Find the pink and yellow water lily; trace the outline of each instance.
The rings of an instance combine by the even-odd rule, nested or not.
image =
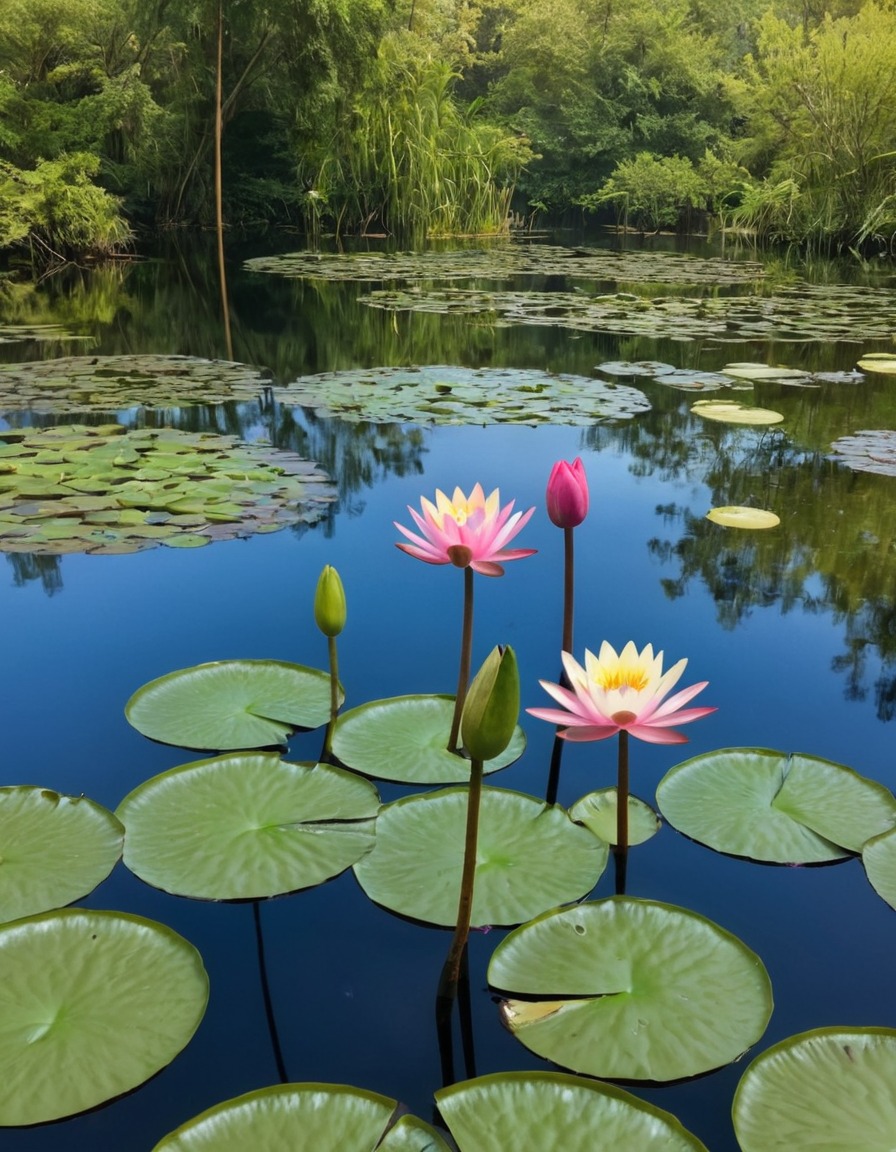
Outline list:
[[[543,681],[539,683],[561,708],[531,708],[526,710],[532,715],[564,727],[559,736],[574,742],[601,740],[623,731],[638,739],[657,744],[675,744],[687,742],[687,738],[675,727],[696,720],[716,711],[715,707],[684,708],[709,682],[700,682],[669,696],[670,690],[677,684],[687,664],[683,658],[663,673],[663,652],[655,654],[651,644],[639,652],[633,642],[628,642],[619,654],[609,643],[603,642],[597,656],[586,649],[584,668],[567,652],[562,652],[562,662],[570,687]]]
[[[488,576],[501,576],[504,572],[503,563],[532,555],[535,549],[507,549],[507,545],[527,523],[535,509],[513,513],[514,501],[502,506],[498,488],[487,497],[478,482],[467,497],[458,486],[450,499],[440,490],[436,491],[435,504],[421,497],[422,515],[409,506],[409,511],[420,533],[416,534],[396,521],[395,526],[410,543],[398,542],[397,547],[408,554],[431,564],[452,564]]]

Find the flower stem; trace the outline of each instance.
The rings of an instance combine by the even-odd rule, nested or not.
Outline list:
[[[470,676],[472,641],[473,611],[473,570],[467,566],[464,570],[464,602],[461,647],[460,664],[454,710],[447,750],[454,752],[459,751],[459,742],[461,718]]]
[[[562,641],[562,651],[572,653],[573,637],[574,578],[574,529],[570,527],[564,527],[564,607]]]
[[[338,662],[336,640],[335,636],[329,636],[328,641],[328,647],[330,670],[330,717],[327,727],[321,757],[321,761],[330,761],[332,757],[332,743],[339,706],[339,695]]]
[[[617,787],[617,833],[615,849],[616,853],[625,853],[628,848],[628,817],[629,775],[628,732],[623,728],[618,733],[618,764]]]
[[[479,817],[483,775],[483,761],[472,760],[468,799],[464,858],[457,917],[453,939],[442,972],[438,995],[440,1000],[456,1000],[462,958],[469,934],[471,920],[477,849]]]

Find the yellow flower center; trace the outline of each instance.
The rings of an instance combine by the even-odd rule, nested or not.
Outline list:
[[[625,689],[631,689],[635,691],[642,691],[649,684],[649,678],[643,667],[618,665],[612,668],[601,667],[598,671],[595,680],[598,686],[606,691]]]

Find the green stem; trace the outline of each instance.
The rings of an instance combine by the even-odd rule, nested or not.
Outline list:
[[[456,1000],[462,959],[468,938],[471,921],[477,850],[479,817],[483,774],[483,761],[472,760],[468,799],[464,859],[456,925],[450,949],[442,972],[438,995],[440,1000]]]
[[[562,651],[572,654],[573,636],[574,577],[574,529],[567,526],[564,530],[564,604],[562,643]]]
[[[330,718],[327,726],[321,759],[328,760],[332,759],[331,748],[339,706],[338,658],[337,653],[336,638],[332,636],[328,638],[328,647],[330,670]]]
[[[628,848],[628,817],[629,775],[628,732],[621,728],[618,734],[618,767],[617,790],[617,833],[615,849],[616,853],[625,853]]]
[[[448,744],[448,751],[455,752],[459,751],[459,742],[461,718],[470,676],[472,640],[473,612],[473,570],[467,566],[464,570],[464,603],[460,663],[457,689],[451,729]]]

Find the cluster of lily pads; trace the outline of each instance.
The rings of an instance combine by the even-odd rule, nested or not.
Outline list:
[[[166,771],[133,789],[112,813],[91,801],[31,786],[0,788],[0,985],[4,1024],[0,1037],[0,1125],[32,1124],[77,1113],[134,1088],[175,1057],[197,1029],[209,996],[208,978],[194,946],[161,924],[124,913],[63,908],[100,884],[119,859],[145,883],[182,897],[219,900],[259,899],[316,886],[350,867],[371,901],[405,918],[446,927],[456,922],[475,757],[450,749],[453,695],[412,695],[364,703],[345,712],[333,655],[346,613],[315,612],[332,643],[330,671],[271,659],[222,661],[174,671],[137,689],[125,706],[128,721],[149,739],[212,754]],[[685,908],[624,894],[588,901],[616,843],[619,793],[612,788],[589,794],[569,807],[490,785],[482,789],[471,923],[514,928],[494,950],[486,973],[501,1019],[523,1046],[566,1071],[494,1074],[448,1085],[434,1094],[439,1113],[459,1152],[502,1152],[510,1145],[586,1149],[611,1138],[626,1148],[707,1151],[673,1116],[602,1080],[669,1081],[694,1076],[736,1061],[762,1037],[772,1012],[772,985],[760,957],[722,927]],[[896,800],[888,790],[841,765],[803,755],[737,747],[697,757],[671,768],[656,791],[659,810],[672,827],[715,850],[766,862],[805,863],[861,855],[874,888],[896,908]],[[891,1082],[896,1069],[896,1029],[839,1027],[796,1035],[760,1054],[744,1071],[733,1103],[735,1130],[744,1152],[801,1147],[821,1133],[832,1152],[874,1145],[874,1132],[896,1132]],[[244,1148],[292,1138],[332,1152],[376,1147],[401,1152],[452,1148],[446,1135],[379,1094],[340,1085],[286,1082],[228,1100],[187,1121],[156,1144],[156,1152]],[[295,764],[285,757],[292,733],[328,726],[320,762]],[[631,800],[631,847],[658,832],[660,819],[644,801]],[[482,766],[489,777],[525,752],[525,732],[515,722],[501,752]],[[408,784],[410,793],[382,805],[375,781]],[[401,545],[426,560],[421,544]],[[493,553],[514,560],[527,551]],[[861,1096],[859,1114],[845,1105]],[[502,541],[520,527],[519,513]]]

